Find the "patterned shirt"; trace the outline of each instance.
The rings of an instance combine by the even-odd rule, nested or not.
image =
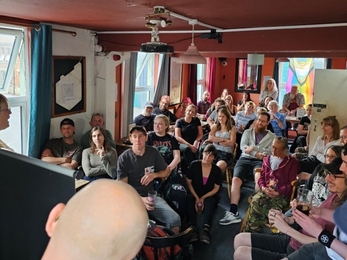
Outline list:
[[[206,101],[206,102],[202,100],[203,101],[199,101],[197,104],[198,111],[197,112],[197,113],[202,114],[206,114],[208,109],[211,107],[211,103],[208,101]]]
[[[296,94],[295,99],[291,99],[290,94],[290,92],[284,95],[283,103],[283,107],[287,107],[288,109],[293,110],[302,105],[305,105],[305,98],[303,94],[299,93]],[[295,104],[296,102],[296,106],[295,108]],[[289,108],[291,105],[291,109]]]

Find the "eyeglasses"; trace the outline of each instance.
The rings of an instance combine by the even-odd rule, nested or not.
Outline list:
[[[337,158],[337,156],[331,155],[324,155],[325,158],[332,159],[332,160],[336,158]]]
[[[4,112],[11,113],[12,112],[11,108],[6,108],[8,109],[4,109],[0,110],[0,112]]]
[[[346,176],[344,174],[340,175],[336,175],[326,170],[324,171],[325,177],[329,175],[329,178],[333,181],[337,180],[335,179],[338,178],[346,178]]]

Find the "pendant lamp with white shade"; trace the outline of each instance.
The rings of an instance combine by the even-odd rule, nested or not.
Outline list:
[[[189,64],[206,64],[206,60],[199,52],[197,48],[194,44],[194,25],[197,24],[197,20],[195,19],[189,21],[189,24],[192,25],[193,30],[192,33],[192,42],[188,49],[184,54],[179,57],[177,61],[178,63]]]

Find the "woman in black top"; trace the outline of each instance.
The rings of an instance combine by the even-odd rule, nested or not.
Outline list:
[[[202,127],[200,121],[196,116],[197,112],[197,107],[194,105],[189,105],[186,109],[185,116],[184,118],[177,120],[175,128],[175,136],[177,140],[180,144],[180,148],[181,154],[184,158],[183,163],[181,160],[181,165],[182,173],[186,174],[189,165],[195,158],[199,147],[200,141],[203,136],[203,132]]]
[[[217,156],[217,150],[213,144],[208,144],[203,151],[203,159],[201,160],[193,161],[190,166],[186,178],[187,185],[190,192],[187,201],[187,217],[190,224],[196,232],[196,214],[203,214],[203,229],[200,238],[201,242],[209,244],[210,242],[210,237],[209,228],[218,200],[217,192],[218,192],[222,182],[222,173],[219,167],[212,163]],[[192,241],[197,240],[197,236],[196,233]]]

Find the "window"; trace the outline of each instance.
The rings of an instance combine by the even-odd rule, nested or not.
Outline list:
[[[290,62],[279,62],[279,87],[278,85],[279,92],[279,101],[280,107],[282,107],[284,95],[289,92],[292,85],[297,85],[300,93],[302,93],[305,97],[305,103],[308,104],[312,103],[313,90],[314,84],[314,69],[326,69],[326,64],[327,60],[324,58],[290,58]]]
[[[27,65],[28,63],[27,55],[28,51],[25,42],[26,29],[14,28],[9,26],[5,28],[0,26],[0,93],[4,94],[8,99],[12,112],[9,122],[10,123],[10,127],[0,132],[0,138],[18,153],[27,153],[28,121],[28,89]]]
[[[202,64],[198,64],[197,67],[197,102],[201,101],[204,90],[205,92],[206,82],[205,76],[206,74],[206,65]]]
[[[147,53],[139,52],[137,60],[136,80],[133,117],[135,117],[143,112],[144,106],[147,101],[153,101],[154,96],[155,92],[155,88],[157,84],[158,78],[162,60],[163,54]]]

